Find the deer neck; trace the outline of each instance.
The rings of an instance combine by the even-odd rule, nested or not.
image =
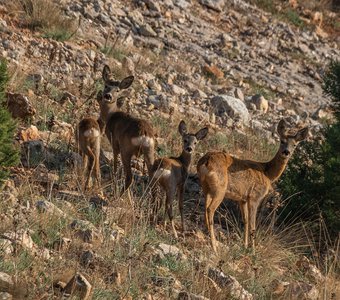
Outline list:
[[[191,162],[191,156],[193,156],[189,153],[183,150],[181,154],[177,159],[177,160],[181,162],[182,165],[187,171],[189,167]]]
[[[273,182],[277,181],[280,177],[285,169],[289,159],[287,158],[282,157],[282,155],[278,151],[274,157],[273,159],[266,163],[265,169],[265,173],[268,178]]]
[[[106,105],[100,106],[100,118],[105,124],[111,115],[118,110],[116,105],[114,104],[110,104],[112,105]]]

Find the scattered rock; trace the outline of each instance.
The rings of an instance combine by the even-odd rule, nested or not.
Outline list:
[[[63,292],[63,296],[69,297],[72,296],[72,298],[77,297],[81,300],[89,300],[91,295],[92,287],[92,286],[85,277],[85,276],[80,273],[76,273],[67,284],[65,287]]]
[[[20,141],[25,142],[33,140],[40,140],[41,138],[39,131],[37,127],[33,125],[32,124],[29,128],[21,130],[19,133],[19,137]]]
[[[325,281],[325,277],[323,276],[321,272],[315,265],[311,263],[307,257],[303,256],[298,260],[298,261],[296,264],[301,271],[311,280],[315,283],[321,283]]]
[[[218,12],[221,12],[225,4],[225,0],[199,0],[199,3],[209,8]]]
[[[46,213],[51,215],[55,215],[59,217],[66,217],[67,215],[60,209],[51,202],[44,200],[38,200],[35,204],[36,207],[38,211],[42,213]]]
[[[177,300],[208,300],[210,299],[203,296],[199,295],[198,295],[191,293],[190,293],[186,291],[178,291],[178,295]]]
[[[269,105],[268,101],[264,98],[265,97],[259,94],[255,94],[257,95],[252,96],[251,101],[256,107],[257,110],[259,110],[264,113],[267,113],[269,106]]]
[[[8,93],[6,94],[7,100],[7,105],[8,109],[12,115],[13,118],[17,118],[26,119],[26,118],[34,116],[36,112],[32,105],[26,96],[23,95],[18,93]]]
[[[203,72],[207,74],[207,75],[212,77],[213,78],[220,79],[224,77],[224,73],[218,67],[214,65],[208,66],[210,65],[205,65],[203,68]]]
[[[157,34],[150,25],[146,24],[144,24],[139,27],[139,33],[144,36],[149,37],[156,37],[157,35]]]
[[[25,167],[35,167],[39,165],[44,159],[45,161],[45,148],[43,142],[40,140],[31,140],[24,142],[22,145],[22,162]]]
[[[234,91],[234,96],[242,101],[244,101],[244,95],[241,89],[240,88],[236,88]]]
[[[220,95],[212,98],[210,102],[211,104],[215,109],[215,113],[217,113],[217,115],[222,115],[225,113],[230,117],[234,119],[235,120],[240,119],[244,124],[248,123],[250,118],[249,113],[244,103],[239,99],[226,95]]]
[[[60,237],[52,243],[52,248],[56,251],[63,251],[67,250],[70,245],[72,241],[71,239],[64,237]]]
[[[228,291],[233,298],[247,300],[253,299],[253,296],[240,285],[240,284],[233,276],[227,275],[220,271],[212,268],[210,268],[208,272],[208,277],[214,281],[221,288]]]

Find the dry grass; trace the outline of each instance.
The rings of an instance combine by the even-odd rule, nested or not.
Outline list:
[[[69,40],[75,33],[76,29],[76,25],[74,21],[66,17],[58,6],[50,0],[14,0],[9,6],[9,12],[12,14],[17,15],[21,26],[26,27],[34,31],[38,30],[43,32],[43,36],[61,41]]]
[[[29,228],[33,240],[39,249],[50,248],[51,257],[47,260],[42,259],[21,248],[12,256],[1,254],[0,270],[15,276],[28,288],[29,298],[36,298],[46,293],[57,293],[54,283],[59,280],[66,280],[70,272],[79,271],[89,278],[94,288],[93,299],[123,299],[127,297],[138,299],[149,294],[168,299],[174,299],[173,289],[182,289],[214,299],[225,299],[226,291],[218,292],[209,279],[205,276],[208,265],[221,268],[225,273],[235,276],[243,287],[255,295],[256,299],[267,299],[274,297],[271,283],[276,280],[292,282],[298,280],[308,282],[306,277],[295,265],[301,254],[310,255],[316,246],[315,241],[307,230],[308,225],[298,224],[281,227],[275,226],[275,214],[269,210],[265,213],[261,212],[258,220],[257,251],[255,255],[249,250],[243,249],[242,226],[238,217],[227,211],[219,210],[219,218],[222,227],[216,230],[221,241],[219,255],[213,255],[207,236],[201,232],[205,230],[203,223],[192,223],[186,219],[188,229],[185,236],[181,235],[177,241],[172,236],[170,227],[166,228],[162,226],[152,227],[149,222],[150,200],[149,195],[140,187],[141,183],[137,181],[133,188],[135,192],[134,196],[127,195],[121,198],[117,196],[117,183],[110,184],[104,189],[109,201],[109,206],[101,208],[90,207],[88,200],[90,195],[74,199],[68,199],[58,196],[57,190],[50,193],[35,182],[32,177],[26,177],[19,187],[18,199],[22,205],[31,207],[26,214],[19,206],[15,207],[15,211],[22,211],[21,215],[1,226],[1,232],[16,231]],[[318,260],[317,265],[327,276],[327,281],[318,287],[321,293],[325,293],[326,300],[333,293],[337,292],[338,275],[339,267],[338,261],[339,249],[334,247],[334,255],[328,259],[326,264],[324,258]],[[104,238],[103,242],[93,241],[92,246],[79,240],[69,225],[73,219],[89,221]],[[33,208],[37,199],[47,199],[66,212],[67,217],[61,217],[48,213],[40,213]],[[160,242],[176,245],[188,258],[182,259],[175,256],[158,257],[154,252]],[[87,249],[93,250],[97,257],[91,265],[85,266],[80,263],[80,255]],[[56,252],[52,247],[54,241],[61,237],[71,238],[72,242],[68,248]],[[74,174],[70,167],[67,178],[67,183],[80,193]],[[7,203],[1,202],[0,213],[7,213]],[[119,227],[124,231],[120,235],[115,233]],[[193,207],[186,207],[186,211],[190,211]]]

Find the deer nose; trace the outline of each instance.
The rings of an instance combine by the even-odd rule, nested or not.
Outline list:
[[[192,152],[192,148],[191,147],[187,147],[187,152],[190,152],[188,153]]]
[[[112,95],[108,93],[104,95],[104,99],[107,100],[112,100]]]
[[[286,151],[285,149],[282,153],[286,156],[289,156],[290,155],[290,151],[286,149]]]

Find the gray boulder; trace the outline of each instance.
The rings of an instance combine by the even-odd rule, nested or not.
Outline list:
[[[241,100],[228,95],[220,95],[213,97],[210,102],[210,103],[215,109],[215,114],[221,116],[226,113],[228,116],[235,120],[240,120],[243,124],[248,124],[249,120],[250,120],[250,116],[246,106],[244,102],[241,101]]]

